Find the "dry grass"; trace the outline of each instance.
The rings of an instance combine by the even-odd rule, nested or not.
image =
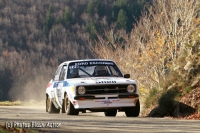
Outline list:
[[[39,133],[39,131],[33,130],[22,128],[14,128],[6,129],[5,126],[0,125],[0,133]]]
[[[21,101],[17,100],[19,101],[12,101],[14,102],[8,101],[0,101],[0,106],[27,106],[36,105],[40,106],[45,105],[45,101],[37,101],[33,100],[27,101]]]
[[[156,88],[152,88],[154,89],[151,89],[147,97],[145,98],[144,103],[143,111],[141,112],[142,116],[147,116],[152,109],[158,105],[158,101],[161,96],[162,92],[162,91]]]

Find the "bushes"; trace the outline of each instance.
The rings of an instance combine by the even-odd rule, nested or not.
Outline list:
[[[160,96],[160,93],[158,89],[156,88],[152,89],[151,89],[148,96],[145,101],[145,103],[144,103],[146,108],[148,108],[152,105],[158,104],[157,103],[157,102]]]
[[[143,109],[141,114],[143,115],[141,116],[146,116],[152,109],[158,105],[158,100],[161,95],[162,92],[157,89],[158,88],[154,88],[150,90],[148,95],[145,99],[143,106]]]
[[[162,109],[167,111],[168,112],[174,108],[174,103],[175,99],[174,101],[175,97],[179,94],[179,89],[178,87],[174,87],[169,90],[165,91],[159,99],[158,102],[159,105]]]

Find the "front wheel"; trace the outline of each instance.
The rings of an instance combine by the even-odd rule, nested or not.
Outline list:
[[[139,99],[136,104],[136,106],[132,107],[126,107],[125,109],[125,113],[127,117],[135,117],[139,116],[140,110],[140,104]]]
[[[46,98],[46,112],[53,113],[60,113],[60,109],[57,109],[53,103],[51,98],[48,96]]]
[[[115,117],[117,113],[117,109],[112,109],[114,110],[108,110],[104,112],[105,116],[114,116]]]
[[[73,105],[68,98],[67,94],[66,93],[64,100],[63,98],[62,112],[62,113],[66,113],[68,115],[78,115],[79,114],[79,110],[75,109]]]

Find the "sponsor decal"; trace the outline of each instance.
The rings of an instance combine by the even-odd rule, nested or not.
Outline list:
[[[61,82],[63,87],[70,86],[69,82],[65,81],[60,81],[58,82],[54,82],[53,88],[55,88],[59,87],[58,84],[59,86]]]
[[[88,62],[79,62],[75,63],[75,66],[79,66],[88,65]]]
[[[97,84],[103,84],[106,83],[104,84],[109,83],[116,83],[116,81],[96,81]]]
[[[108,99],[106,100],[97,100],[94,102],[100,102],[102,104],[107,104],[107,107],[110,103],[111,104],[115,102],[119,102],[121,100],[116,99],[118,100],[112,100],[112,101]]]
[[[79,68],[79,66],[75,65],[73,66],[69,66],[69,69]]]
[[[112,62],[89,62],[90,65],[100,65],[98,64],[103,65],[105,64],[106,65],[114,65],[114,63]]]
[[[73,85],[71,89],[72,89],[72,93],[73,92],[75,91],[75,87]]]
[[[112,103],[112,101],[108,100],[103,100],[105,101],[101,101],[101,104],[107,104],[108,107],[110,103],[111,105]]]
[[[87,62],[83,61],[84,62],[78,62],[72,63],[69,67],[69,69],[78,68],[80,67],[78,66],[88,66],[101,65],[114,65],[114,63],[109,61],[105,62],[107,61],[103,62],[105,61],[91,61]]]
[[[57,87],[59,82],[55,82],[53,86],[53,88],[56,88]]]
[[[98,79],[105,80],[109,80],[109,78],[102,77],[104,78],[100,77],[89,77],[85,78],[82,78],[82,80],[100,80]]]

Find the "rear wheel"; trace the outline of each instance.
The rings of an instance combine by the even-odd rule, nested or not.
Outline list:
[[[53,113],[59,113],[60,111],[60,109],[57,109],[53,103],[51,98],[48,96],[46,98],[46,112]]]
[[[127,117],[135,117],[139,116],[140,110],[140,104],[139,99],[136,104],[137,105],[133,107],[129,107],[125,108],[125,113]]]
[[[116,116],[117,113],[117,109],[111,109],[113,110],[108,110],[104,112],[105,116]]]
[[[66,93],[64,100],[63,98],[62,112],[62,113],[66,113],[68,115],[78,115],[79,114],[79,110],[75,109],[73,105],[68,98],[67,94]]]

